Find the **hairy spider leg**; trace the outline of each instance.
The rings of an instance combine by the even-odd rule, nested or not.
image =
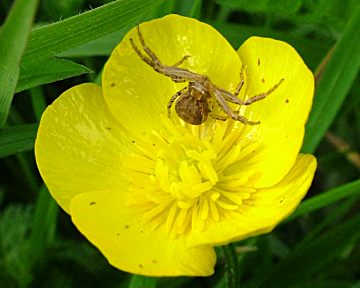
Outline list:
[[[138,47],[134,43],[133,39],[130,38],[131,45],[140,58],[146,63],[152,67],[155,71],[171,78],[174,82],[179,83],[199,78],[197,74],[190,71],[182,68],[176,67],[180,65],[191,55],[186,55],[172,66],[168,66],[164,65],[151,49],[147,46],[144,39],[138,24],[137,29],[138,36],[143,49],[148,56],[142,54]]]
[[[144,51],[148,54],[155,64],[160,65],[158,66],[163,66],[163,65],[159,59],[155,54],[150,48],[146,46],[145,41],[142,34],[140,30],[140,26],[138,24],[137,27],[137,33],[141,44]]]
[[[234,96],[236,97],[238,96],[245,82],[244,77],[244,75],[245,65],[242,65],[240,73],[240,81],[237,86],[236,91],[235,89]]]
[[[130,38],[130,41],[133,48],[136,53],[144,62],[153,67],[155,65],[152,59],[142,54],[136,45],[134,44],[133,39]]]
[[[281,85],[284,80],[284,78],[283,77],[280,81],[267,91],[263,93],[258,94],[249,98],[246,100],[245,101],[240,99],[235,96],[237,94],[233,94],[225,90],[221,89],[222,94],[225,99],[230,102],[241,105],[249,105],[253,103],[263,99],[270,95],[272,93]]]
[[[177,67],[181,65],[186,59],[190,57],[190,55],[186,55],[182,57],[179,61],[172,65],[172,67]]]
[[[228,117],[214,114],[215,113],[211,112],[209,114],[213,119],[218,120],[225,121],[229,118]]]
[[[209,111],[208,115],[214,119],[217,120],[225,121],[229,118],[226,116],[224,116],[218,115],[213,112],[213,108],[212,101],[208,100],[210,101],[206,101],[208,102]]]
[[[184,88],[180,90],[173,95],[168,103],[167,107],[168,109],[168,116],[170,116],[171,112],[171,108],[176,99],[180,96],[185,92],[187,91],[188,87],[184,87]]]
[[[284,80],[284,78],[281,79],[281,80],[266,92],[262,93],[259,94],[251,97],[246,100],[243,105],[249,105],[253,103],[263,99],[270,95],[272,93],[281,85]]]
[[[239,101],[242,102],[242,100],[237,98],[245,82],[244,77],[244,75],[245,65],[242,65],[240,72],[240,81],[237,86],[234,93],[231,93],[224,89],[218,89],[222,92],[226,94],[225,95],[224,97],[228,96],[230,99],[230,95],[233,96],[231,99],[236,98],[239,100],[233,100],[239,102],[234,102],[230,100],[227,100],[235,103],[240,104]]]
[[[256,121],[256,122],[248,120],[248,119],[243,116],[240,115],[233,111],[226,101],[221,92],[222,91],[216,90],[214,91],[214,95],[218,103],[229,117],[230,117],[234,120],[236,120],[248,125],[255,125],[260,124],[260,121]]]

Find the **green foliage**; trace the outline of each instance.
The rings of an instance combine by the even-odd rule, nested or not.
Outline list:
[[[354,37],[358,32],[360,20],[360,6],[359,4],[348,24],[341,37],[337,43],[334,52],[331,52],[331,58],[326,64],[326,68],[318,84],[311,115],[307,124],[306,136],[304,141],[303,152],[313,153],[324,135],[328,129],[346,97],[360,69],[360,55],[358,52],[360,49],[360,37]]]
[[[115,1],[93,0],[40,1],[26,0],[2,0],[0,4],[0,21],[4,21],[0,30],[0,253],[0,287],[132,287],[153,287],[168,288],[191,287],[293,287],[297,288],[318,287],[360,287],[360,252],[359,239],[360,215],[358,211],[360,195],[359,164],[356,156],[360,150],[360,99],[359,95],[360,39],[357,35],[360,22],[360,3],[356,0],[343,1],[339,0],[214,0],[210,1],[194,0],[123,0]],[[303,151],[315,153],[319,166],[313,185],[307,197],[294,213],[270,234],[245,240],[223,250],[218,249],[218,262],[215,275],[207,278],[176,277],[158,279],[127,274],[110,266],[104,258],[72,225],[68,215],[60,210],[44,186],[36,168],[33,150],[37,127],[44,109],[62,92],[75,84],[98,79],[107,57],[128,30],[139,22],[163,16],[170,13],[187,15],[209,23],[221,32],[236,49],[246,38],[255,35],[283,40],[293,45],[318,78],[314,103],[307,127]],[[336,146],[324,136],[330,132],[348,145],[346,149]],[[37,6],[37,12],[33,28],[32,23]]]
[[[38,2],[37,0],[17,0],[14,4],[8,16],[6,21],[1,28],[0,33],[0,42],[2,46],[0,56],[0,117],[0,129],[4,126],[9,112],[10,106],[18,79],[19,75],[19,68],[22,55],[25,48]]]
[[[31,214],[30,207],[26,206],[12,205],[7,208],[1,215],[0,220],[0,272],[0,280],[3,287],[26,287],[33,279],[30,269],[31,263],[29,255],[30,247],[27,235],[30,230]]]
[[[0,158],[8,156],[17,153],[21,152],[28,151],[34,148],[34,143],[38,124],[26,124],[24,125],[20,125],[12,127],[8,127],[0,130]]]
[[[144,288],[155,288],[156,286],[156,278],[146,277],[138,275],[133,275],[135,276],[132,276],[130,283],[128,287],[131,288],[143,287]]]
[[[91,70],[67,60],[53,58],[60,53],[72,48],[117,31],[139,21],[152,5],[158,4],[161,0],[147,0],[143,1],[135,0],[128,0],[126,1],[116,1],[98,8],[53,24],[40,27],[33,30],[30,36],[21,66],[21,70],[19,82],[17,88],[17,92],[39,85],[60,80],[85,73],[89,73]]]

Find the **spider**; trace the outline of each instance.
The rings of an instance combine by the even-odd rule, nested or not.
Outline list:
[[[145,56],[134,43],[133,39],[130,39],[131,44],[136,53],[142,60],[153,68],[157,72],[171,78],[175,83],[188,82],[188,85],[172,96],[167,106],[169,116],[170,116],[172,104],[176,101],[175,110],[178,116],[187,123],[194,125],[199,125],[205,122],[209,114],[214,119],[226,121],[229,117],[244,124],[253,125],[259,124],[261,121],[251,121],[241,115],[239,115],[237,111],[233,111],[227,102],[230,102],[241,105],[249,105],[263,99],[275,91],[284,80],[282,79],[270,89],[266,92],[254,96],[244,100],[237,98],[244,84],[244,74],[245,66],[243,65],[240,72],[240,81],[237,86],[234,93],[225,90],[218,87],[212,83],[208,76],[195,73],[183,68],[178,67],[190,56],[186,55],[176,63],[170,66],[164,65],[152,50],[146,44],[138,24],[137,32],[141,45],[146,54]],[[210,100],[214,97],[221,109],[225,112],[227,116],[216,115],[212,112]]]

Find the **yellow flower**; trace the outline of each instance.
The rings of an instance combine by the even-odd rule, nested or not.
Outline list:
[[[185,55],[191,55],[180,67],[209,76],[214,85],[233,92],[240,78],[239,73],[243,64],[246,68],[246,84],[239,97],[246,98],[268,90],[283,78],[284,82],[267,98],[248,106],[240,107],[240,114],[254,121],[260,120],[262,124],[251,126],[233,120],[221,121],[209,118],[203,125],[196,126],[185,123],[174,112],[167,118],[167,104],[171,96],[187,84],[173,82],[170,78],[156,72],[139,58],[130,44],[131,37],[140,48],[136,29],[132,29],[115,49],[104,68],[102,87],[89,83],[76,86],[64,92],[45,112],[41,120],[35,147],[36,159],[40,172],[52,195],[63,209],[70,214],[77,228],[102,252],[112,265],[122,270],[143,275],[162,276],[191,275],[206,276],[212,274],[216,259],[214,247],[270,231],[296,208],[310,186],[316,166],[316,159],[311,155],[298,154],[303,140],[304,127],[311,106],[314,86],[313,76],[295,50],[285,42],[252,36],[236,52],[215,29],[196,20],[176,15],[169,16],[141,24],[141,30],[147,44],[165,64],[174,64]]]

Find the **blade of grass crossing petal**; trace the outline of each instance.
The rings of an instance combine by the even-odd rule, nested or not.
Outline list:
[[[14,2],[5,22],[0,29],[0,41],[1,45],[0,62],[0,129],[4,126],[8,115],[12,100],[18,80],[20,68],[19,67],[22,56],[24,51],[35,14],[38,3],[38,0],[18,0]]]
[[[354,35],[358,35],[360,22],[360,3],[358,3],[357,8],[354,12],[337,44],[334,52],[325,69],[317,87],[312,111],[306,127],[306,132],[302,151],[308,153],[313,153],[333,121],[347,95],[360,68],[360,37],[354,37]]]
[[[145,288],[156,288],[156,278],[148,277],[137,275],[133,275],[131,278],[128,288],[136,288],[140,287]]]
[[[343,199],[346,198],[357,195],[360,195],[360,180],[357,180],[350,183],[331,189],[326,192],[322,193],[307,200],[300,204],[299,206],[291,216],[283,222],[287,222],[301,216],[317,210]]]
[[[31,150],[34,148],[34,144],[38,125],[36,124],[27,124],[23,125],[20,125],[12,127],[8,127],[0,130],[0,158],[8,156],[14,154],[22,152]]]

